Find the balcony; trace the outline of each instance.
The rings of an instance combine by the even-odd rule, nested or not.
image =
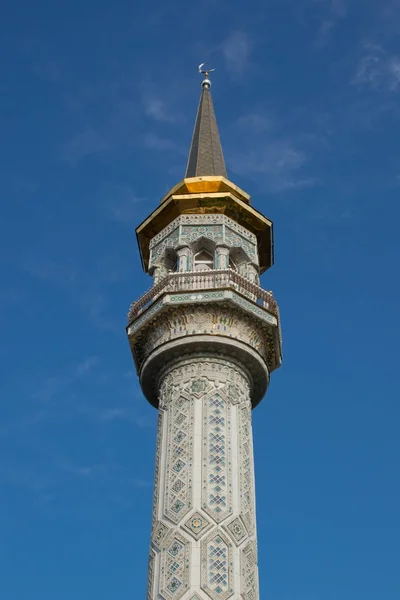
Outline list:
[[[250,281],[230,268],[226,270],[212,270],[204,271],[171,273],[165,277],[140,298],[131,304],[128,314],[128,322],[131,323],[159,297],[163,294],[190,291],[224,289],[231,289],[239,293],[276,316],[279,323],[279,311],[278,306],[271,292],[265,290]]]

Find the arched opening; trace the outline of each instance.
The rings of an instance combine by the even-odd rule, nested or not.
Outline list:
[[[194,271],[205,271],[212,270],[214,266],[214,259],[212,255],[208,252],[203,249],[195,254],[194,259]]]

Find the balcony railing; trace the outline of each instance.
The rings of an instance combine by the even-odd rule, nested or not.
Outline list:
[[[193,272],[186,272],[170,273],[154,286],[138,300],[132,303],[128,315],[128,322],[130,323],[152,304],[161,294],[190,291],[193,292],[200,290],[233,289],[267,310],[273,314],[279,319],[279,310],[276,302],[271,292],[266,291],[231,269],[225,270],[216,270]]]

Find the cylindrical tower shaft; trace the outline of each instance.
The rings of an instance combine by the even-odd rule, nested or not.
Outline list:
[[[174,362],[166,368],[160,379],[158,434],[153,511],[153,526],[149,565],[148,600],[190,598],[221,600],[245,598],[256,600],[258,596],[257,553],[256,548],[253,452],[251,418],[250,380],[245,368],[229,357],[210,355],[193,355]]]

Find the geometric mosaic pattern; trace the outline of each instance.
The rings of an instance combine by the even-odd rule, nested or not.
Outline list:
[[[179,534],[175,533],[168,539],[166,544],[163,548],[161,559],[161,594],[164,598],[178,600],[187,590],[189,586],[190,550],[190,543]]]
[[[210,215],[184,215],[179,217],[151,240],[150,245],[150,266],[161,263],[166,250],[182,246],[191,244],[202,238],[210,240],[216,244],[223,244],[235,248],[240,248],[246,253],[248,262],[249,261],[258,263],[257,240],[255,235],[239,225],[233,220],[223,215],[215,215],[211,222]]]
[[[156,547],[159,550],[161,550],[162,544],[164,540],[170,532],[170,528],[164,523],[160,521],[155,525],[153,532],[152,538],[152,542]]]
[[[217,529],[207,537],[201,544],[202,561],[201,578],[201,588],[214,600],[225,600],[233,594],[232,545],[226,537]]]
[[[243,600],[258,600],[258,576],[255,538],[254,491],[251,428],[250,391],[246,374],[230,361],[222,358],[205,358],[198,355],[193,355],[182,360],[166,374],[161,385],[152,530],[147,600],[227,600],[239,597]],[[235,588],[234,573],[240,573],[240,589]],[[237,462],[232,466],[233,443]],[[200,579],[200,590],[190,587]],[[201,557],[199,565],[197,556],[199,549]]]
[[[255,532],[254,501],[253,461],[253,453],[251,423],[251,411],[249,405],[245,405],[239,408],[238,447],[241,459],[239,462],[239,479],[241,507],[241,516],[246,526],[249,536]]]
[[[224,400],[220,393],[215,393],[210,397],[203,400],[203,497],[202,501],[204,509],[218,524],[232,513],[232,494],[231,447],[230,415],[231,407],[230,403]]]
[[[169,406],[168,413],[167,465],[164,514],[174,523],[181,521],[182,517],[188,513],[192,506],[192,454],[193,442],[192,435],[194,402],[181,396],[176,400],[172,401]]]
[[[196,511],[185,523],[183,526],[186,531],[196,540],[197,540],[211,528],[213,524],[203,515]]]
[[[224,526],[226,530],[230,536],[235,542],[236,545],[240,545],[244,540],[248,536],[247,531],[241,518],[237,517],[228,524]]]

